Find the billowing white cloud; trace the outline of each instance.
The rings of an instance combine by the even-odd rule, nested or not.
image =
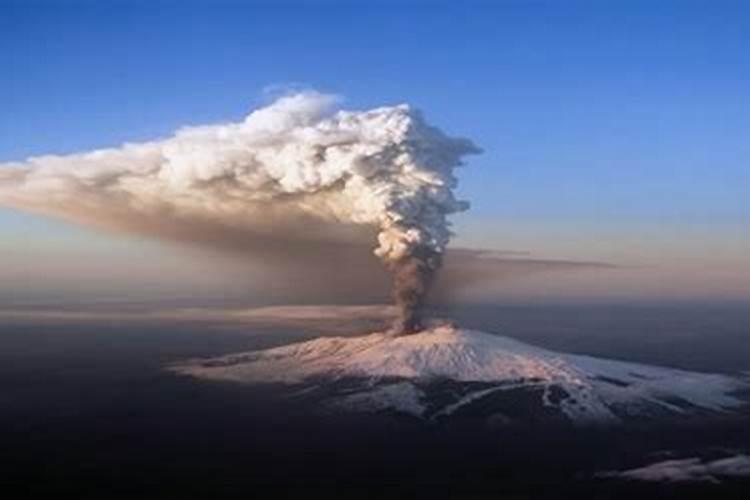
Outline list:
[[[338,236],[337,225],[372,227],[377,233],[375,252],[395,274],[396,297],[403,313],[403,322],[413,321],[451,236],[447,217],[468,207],[452,193],[457,181],[453,173],[465,155],[479,151],[470,141],[450,137],[426,123],[421,114],[405,104],[359,112],[334,110],[336,98],[311,91],[283,97],[267,107],[256,110],[240,122],[184,128],[168,139],[64,156],[36,156],[24,162],[0,165],[0,204],[59,216],[76,221],[122,230],[173,237],[178,225],[183,233],[221,233],[250,235],[261,241],[293,245],[304,240],[335,240]]]

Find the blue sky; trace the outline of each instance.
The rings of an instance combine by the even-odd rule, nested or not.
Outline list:
[[[750,58],[750,6],[745,2],[674,1],[462,2],[300,2],[78,1],[0,0],[0,163],[46,153],[66,153],[164,136],[179,127],[239,118],[270,99],[268,89],[308,87],[345,96],[345,107],[359,108],[407,101],[424,110],[430,120],[452,133],[472,138],[486,151],[461,172],[461,195],[473,203],[472,211],[458,219],[459,237],[466,242],[574,258],[627,259],[616,252],[623,241],[654,239],[660,258],[696,236],[736,245],[726,251],[739,253],[750,218]],[[7,240],[44,241],[54,246],[96,237],[63,225],[1,210],[0,223]],[[586,251],[604,240],[610,243],[600,253]],[[698,245],[709,256],[719,250]]]

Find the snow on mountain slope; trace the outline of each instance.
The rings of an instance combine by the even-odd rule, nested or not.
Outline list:
[[[426,418],[444,417],[478,401],[521,390],[538,392],[540,407],[560,413],[574,422],[615,422],[634,415],[674,414],[697,412],[723,412],[743,405],[745,401],[732,394],[749,386],[745,380],[722,375],[705,374],[577,355],[559,353],[536,347],[502,336],[441,325],[412,335],[393,337],[381,332],[355,338],[327,337],[276,348],[184,363],[173,367],[173,371],[205,379],[233,381],[243,383],[277,383],[312,390],[344,384],[347,390],[325,392],[328,406],[358,411],[379,411],[390,410]],[[446,382],[452,384],[447,399],[443,391],[439,402],[434,401],[432,388]]]

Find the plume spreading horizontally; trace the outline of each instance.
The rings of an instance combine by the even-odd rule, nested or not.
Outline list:
[[[394,275],[394,297],[401,312],[396,330],[405,332],[419,329],[419,311],[451,236],[447,216],[469,207],[453,195],[456,179],[453,172],[465,155],[480,152],[469,140],[450,137],[426,123],[421,114],[405,104],[359,112],[335,111],[335,97],[309,92],[283,97],[266,107],[254,111],[241,122],[184,128],[168,139],[63,156],[38,156],[23,162],[0,164],[0,204],[114,229],[175,238],[179,227],[205,228],[206,233],[228,231],[254,235],[261,241],[294,245],[309,240],[336,242],[336,227],[362,226],[373,228],[377,235],[375,253]]]

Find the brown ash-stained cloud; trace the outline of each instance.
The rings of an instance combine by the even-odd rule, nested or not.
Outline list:
[[[402,314],[395,329],[405,331],[419,329],[419,312],[451,238],[448,215],[468,209],[468,203],[456,199],[453,192],[457,182],[453,172],[466,155],[480,152],[468,139],[452,138],[427,123],[419,112],[403,104],[360,112],[334,111],[334,97],[310,92],[283,97],[267,107],[256,110],[241,122],[186,128],[167,139],[63,156],[42,156],[4,165],[0,181],[0,204],[101,228],[223,248],[303,276],[305,270],[318,266],[317,258],[332,259],[342,266],[355,259],[349,251],[360,246],[365,234],[376,243],[374,252],[392,273],[393,295]]]
[[[480,151],[468,140],[451,138],[426,123],[421,114],[404,105],[361,112],[333,111],[333,97],[312,93],[288,96],[250,114],[243,122],[182,129],[169,139],[65,156],[43,156],[4,165],[0,170],[0,204],[117,233],[135,234],[189,246],[216,250],[237,265],[239,280],[245,269],[262,270],[264,284],[248,283],[248,288],[268,295],[268,301],[293,300],[311,302],[383,302],[394,296],[400,309],[395,329],[405,331],[419,329],[419,312],[429,292],[434,301],[450,301],[473,287],[546,272],[606,267],[606,264],[534,259],[526,255],[447,248],[451,235],[448,216],[469,206],[452,194],[457,181],[453,174],[465,155]],[[373,242],[380,261],[372,257]],[[383,262],[392,275],[383,272]]]
[[[316,250],[305,253],[275,255],[275,260],[265,260],[263,264],[270,277],[273,290],[265,290],[265,294],[274,294],[273,301],[282,302],[288,300],[315,303],[381,303],[388,300],[392,292],[390,277],[384,272],[379,262],[370,256],[366,244],[335,245],[314,244]],[[443,266],[436,278],[429,296],[431,302],[447,304],[464,300],[464,295],[486,287],[511,287],[518,282],[534,276],[547,276],[584,271],[601,271],[618,269],[611,264],[596,262],[582,262],[559,259],[538,259],[472,249],[456,248],[446,250],[443,260]]]

